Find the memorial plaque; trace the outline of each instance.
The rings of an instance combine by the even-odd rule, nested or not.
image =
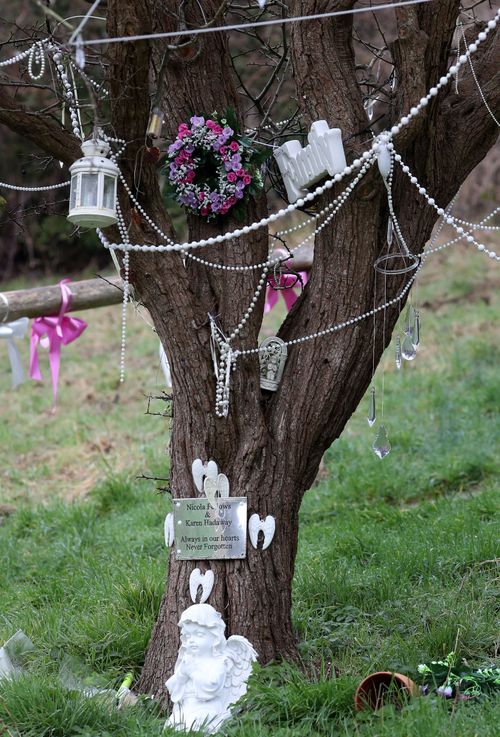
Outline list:
[[[205,498],[177,499],[173,503],[176,557],[180,560],[240,559],[246,558],[247,512],[247,497],[221,497],[212,500]]]

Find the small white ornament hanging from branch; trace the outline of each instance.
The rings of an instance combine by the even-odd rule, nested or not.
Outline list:
[[[303,148],[298,140],[288,141],[274,151],[274,155],[278,164],[286,189],[289,202],[294,204],[298,199],[307,195],[309,187],[328,175],[333,176],[342,172],[347,166],[342,140],[341,130],[338,128],[330,129],[325,119],[313,123],[308,136],[308,145]]]
[[[258,4],[260,9],[263,10],[266,4],[266,0],[257,0]]]
[[[260,388],[270,391],[277,391],[283,372],[287,356],[287,345],[279,338],[273,336],[264,340],[261,345],[259,351],[260,373]]]

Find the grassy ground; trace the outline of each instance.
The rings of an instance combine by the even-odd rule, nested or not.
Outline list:
[[[496,737],[500,718],[499,703],[495,699],[451,705],[433,697],[418,699],[398,711],[389,707],[376,714],[354,714],[353,695],[358,680],[373,670],[415,671],[417,663],[448,654],[454,647],[472,665],[494,663],[498,656],[498,538],[498,352],[494,321],[498,314],[494,265],[483,256],[462,249],[429,261],[421,279],[422,345],[416,360],[396,372],[391,347],[385,359],[385,419],[393,450],[382,462],[370,450],[375,428],[366,426],[366,402],[357,410],[342,436],[326,454],[323,471],[305,499],[301,515],[301,536],[294,587],[294,620],[304,661],[316,664],[315,674],[307,676],[286,665],[258,670],[251,680],[246,709],[227,728],[228,735],[242,737],[326,736],[397,737]],[[117,686],[127,671],[139,672],[164,585],[166,555],[161,528],[169,503],[137,475],[165,475],[168,420],[145,415],[145,395],[161,388],[155,335],[139,316],[130,317],[128,357],[129,382],[117,389],[119,307],[88,314],[89,328],[79,341],[63,349],[60,396],[56,415],[50,414],[50,385],[27,384],[10,393],[6,368],[1,378],[4,422],[0,430],[2,523],[0,527],[0,643],[22,628],[37,645],[25,676],[0,688],[0,733],[35,737],[160,736],[162,724],[153,708],[144,705],[119,713],[99,702],[61,688],[60,669],[65,656],[72,656],[94,675],[94,684]],[[375,380],[380,399],[382,378],[380,370]],[[339,673],[331,676],[330,660]]]

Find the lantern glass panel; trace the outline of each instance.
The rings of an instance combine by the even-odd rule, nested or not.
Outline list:
[[[71,209],[75,208],[76,204],[76,200],[78,183],[78,175],[73,175],[71,180],[70,203],[70,209]]]
[[[81,190],[81,195],[80,206],[84,207],[86,206],[95,207],[97,206],[98,188],[98,181],[99,177],[98,174],[90,174],[82,173]]]
[[[108,209],[115,210],[115,178],[104,174],[103,202],[103,207]]]

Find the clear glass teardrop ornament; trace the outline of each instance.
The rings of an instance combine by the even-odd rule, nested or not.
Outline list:
[[[376,419],[376,406],[375,391],[375,387],[371,387],[369,399],[369,409],[367,419],[368,425],[371,427],[375,423]]]
[[[407,309],[405,319],[404,331],[406,335],[412,334],[414,328],[416,312],[412,304],[410,304]]]
[[[388,220],[387,231],[387,243],[389,247],[392,245],[393,237],[393,224],[392,219],[390,216]]]
[[[396,368],[399,370],[401,368],[402,362],[401,341],[399,334],[396,338],[395,357]]]
[[[391,447],[385,425],[381,424],[379,428],[372,446],[373,450],[378,457],[382,459],[390,453]]]
[[[401,353],[403,358],[408,361],[414,360],[416,356],[416,349],[413,343],[413,338],[411,333],[405,334],[405,336],[401,348]]]
[[[420,314],[416,310],[415,321],[412,332],[412,342],[415,349],[418,349],[420,342]]]

